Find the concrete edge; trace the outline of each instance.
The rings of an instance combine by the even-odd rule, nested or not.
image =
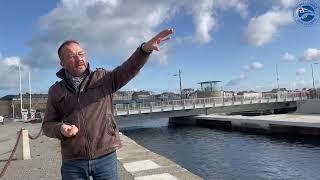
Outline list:
[[[136,142],[121,133],[120,135],[123,147],[117,150],[118,164],[118,169],[119,179],[124,180],[137,180],[152,179],[163,180],[190,179],[199,180],[203,178],[193,174],[184,168],[164,157],[152,152],[136,143]]]

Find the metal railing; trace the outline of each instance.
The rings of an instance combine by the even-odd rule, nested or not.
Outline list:
[[[123,104],[118,104],[114,106],[114,116],[121,115],[140,114],[158,112],[180,110],[189,109],[206,108],[210,107],[227,106],[247,104],[269,103],[280,102],[287,102],[291,101],[304,100],[312,98],[318,98],[316,97],[311,97],[305,93],[298,92],[296,93],[268,93],[263,94],[259,97],[248,97],[239,95],[227,97],[216,97],[204,98],[188,99],[165,101],[139,103]]]

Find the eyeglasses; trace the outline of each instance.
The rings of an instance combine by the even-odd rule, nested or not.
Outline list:
[[[74,60],[77,55],[80,59],[83,59],[85,56],[85,52],[81,51],[76,54],[70,54],[66,57],[70,60]]]

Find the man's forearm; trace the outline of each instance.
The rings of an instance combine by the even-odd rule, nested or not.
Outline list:
[[[144,65],[147,61],[149,57],[150,53],[146,52],[142,50],[141,45],[123,64],[114,69],[111,73],[112,89],[114,92],[121,88],[135,76],[136,76],[139,71]]]
[[[46,121],[48,122],[43,122],[42,126],[44,134],[49,137],[53,138],[57,138],[61,140],[64,138],[64,137],[61,132],[60,130],[61,126],[64,123],[60,122],[50,122]]]

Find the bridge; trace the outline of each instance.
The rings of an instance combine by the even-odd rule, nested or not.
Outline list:
[[[242,96],[224,97],[217,97],[177,100],[157,102],[122,104],[116,104],[113,111],[119,125],[128,124],[133,121],[139,121],[143,122],[147,119],[168,118],[172,118],[190,116],[200,115],[204,114],[225,113],[245,112],[252,111],[270,111],[271,113],[275,110],[288,109],[296,108],[298,104],[308,99],[308,95],[298,92],[300,93],[286,93],[280,94],[274,93],[264,94],[260,97],[254,97],[250,98]]]

